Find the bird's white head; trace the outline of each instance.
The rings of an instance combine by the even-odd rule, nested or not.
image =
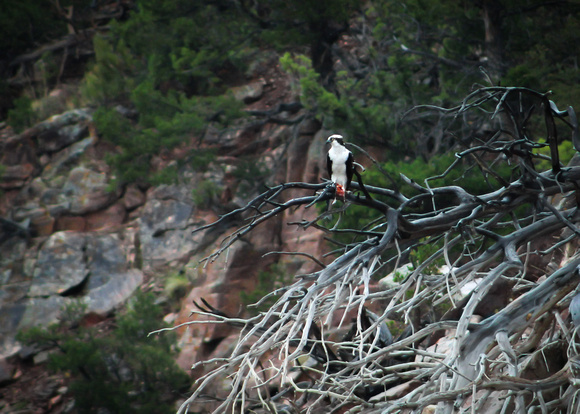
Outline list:
[[[344,139],[342,135],[337,134],[333,134],[327,139],[327,143],[332,144],[336,142],[337,143],[341,145],[344,145]]]

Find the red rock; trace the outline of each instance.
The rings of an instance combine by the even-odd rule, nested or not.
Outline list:
[[[22,187],[26,182],[32,175],[34,171],[34,166],[29,163],[24,164],[14,165],[5,167],[4,171],[0,176],[0,188],[6,189],[17,188]]]
[[[0,164],[7,166],[13,166],[25,164],[31,164],[36,165],[38,162],[34,141],[28,137],[21,134],[6,139],[1,143]]]
[[[127,210],[132,210],[144,204],[146,199],[145,194],[138,189],[136,185],[128,185],[125,191],[125,193],[122,199],[124,205]]]
[[[232,246],[227,259],[225,254],[199,272],[196,282],[197,286],[191,290],[176,320],[175,325],[191,321],[207,320],[212,318],[196,314],[191,315],[191,310],[197,310],[192,301],[202,304],[201,298],[228,315],[235,316],[244,311],[240,292],[255,292],[258,272],[266,270],[276,260],[274,255],[262,257],[265,252],[278,249],[277,240],[271,238],[273,234],[278,234],[280,230],[273,231],[272,226],[277,226],[276,219],[269,223],[264,223],[264,233],[258,233],[248,236],[248,243],[239,243]],[[224,338],[228,338],[232,333],[235,338],[239,334],[237,329],[225,324],[191,324],[178,330],[181,351],[177,361],[182,368],[187,369],[194,363],[214,356],[215,345]],[[205,366],[195,371],[194,376],[205,372]]]
[[[86,215],[86,231],[91,231],[100,230],[120,225],[124,222],[126,215],[126,211],[122,202],[118,202],[104,210]]]
[[[38,236],[48,236],[52,234],[54,229],[55,222],[54,218],[48,215],[44,215],[31,219],[31,226],[35,235]]]
[[[80,325],[83,327],[88,328],[96,325],[106,320],[106,317],[102,315],[98,314],[94,312],[90,312],[85,315],[81,318]]]
[[[69,230],[80,232],[85,231],[86,227],[86,222],[85,218],[78,216],[64,216],[58,218],[56,222],[55,229],[56,231],[60,231]]]

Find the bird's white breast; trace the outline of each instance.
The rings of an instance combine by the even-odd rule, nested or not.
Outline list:
[[[331,179],[334,183],[339,184],[343,186],[347,185],[346,163],[350,153],[350,151],[343,146],[339,144],[333,143],[330,149],[328,154],[332,162],[332,174]]]

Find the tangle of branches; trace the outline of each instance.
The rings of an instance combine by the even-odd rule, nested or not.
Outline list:
[[[580,148],[577,119],[572,107],[562,110],[544,94],[523,88],[486,87],[475,90],[453,109],[422,107],[413,110],[437,112],[448,122],[448,133],[478,120],[480,128],[458,142],[454,160],[445,171],[420,183],[403,176],[404,185],[376,186],[366,182],[364,195],[359,184],[353,182],[344,207],[355,205],[374,211],[377,218],[363,228],[349,229],[355,240],[342,245],[334,261],[312,274],[296,276],[293,283],[269,294],[277,300],[265,311],[248,319],[232,318],[207,304],[199,304],[197,313],[208,316],[207,321],[190,323],[227,323],[240,327],[239,339],[229,359],[201,363],[218,365],[198,381],[194,392],[178,411],[185,414],[190,404],[208,394],[214,381],[230,378],[231,393],[214,406],[214,413],[420,413],[428,407],[441,413],[523,412],[576,412],[579,408],[576,331],[568,316],[568,305],[579,282],[578,219],[580,166],[575,165],[577,153],[567,165],[562,164],[559,144],[569,140],[577,152]],[[312,208],[334,199],[334,187],[326,183],[297,183],[280,184],[262,193],[245,206],[224,216],[210,227],[235,217],[244,216],[244,224],[222,242],[221,248],[206,260],[213,260],[263,222],[291,208]],[[461,185],[433,185],[456,171],[478,175],[489,190],[475,194]],[[293,223],[302,227],[316,226],[332,236],[346,230],[324,225],[323,217],[337,213],[323,209],[317,220]],[[378,290],[368,286],[390,273],[398,276]],[[286,190],[303,190],[304,196],[284,200]],[[398,326],[400,332],[394,336],[390,331]]]

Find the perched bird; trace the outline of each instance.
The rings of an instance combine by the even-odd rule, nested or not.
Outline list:
[[[331,180],[336,185],[336,197],[343,201],[345,200],[346,194],[351,182],[354,171],[354,161],[353,154],[344,146],[344,139],[341,135],[335,134],[327,138],[327,143],[331,144],[327,157],[327,170]]]

